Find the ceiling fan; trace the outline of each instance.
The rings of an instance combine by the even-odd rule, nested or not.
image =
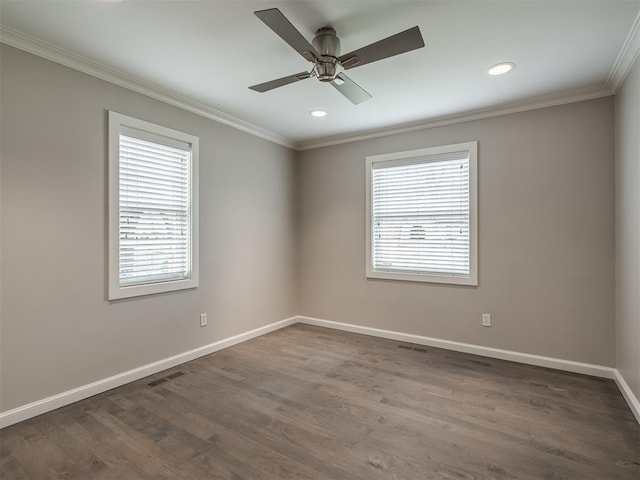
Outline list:
[[[332,27],[324,27],[317,30],[314,38],[310,44],[304,37],[277,8],[273,8],[254,12],[254,14],[303,57],[313,65],[312,69],[249,87],[256,92],[264,92],[311,77],[315,77],[322,82],[329,82],[342,94],[354,104],[358,104],[371,98],[371,95],[353,81],[343,72],[338,73],[339,67],[346,70],[387,58],[416,49],[424,47],[424,42],[418,26],[409,29],[343,55],[340,54],[340,41]]]

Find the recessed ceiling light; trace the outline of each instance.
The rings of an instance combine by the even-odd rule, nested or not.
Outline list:
[[[502,75],[507,73],[511,71],[515,68],[515,64],[511,62],[502,62],[492,66],[488,69],[488,73],[493,76]]]
[[[313,110],[309,112],[311,116],[319,118],[327,115],[327,112],[323,110]]]

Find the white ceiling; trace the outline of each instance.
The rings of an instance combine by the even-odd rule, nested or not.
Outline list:
[[[561,94],[569,94],[604,87],[640,9],[640,1],[411,1],[407,0],[183,1],[96,0],[74,1],[0,1],[0,20],[5,36],[34,39],[111,68],[228,115],[288,139],[292,144],[305,145],[325,139],[476,111]],[[350,77],[373,95],[373,99],[354,107],[331,86],[310,79],[261,94],[246,87],[307,69],[311,66],[253,14],[254,10],[278,7],[310,42],[316,29],[326,25],[336,28],[345,53],[418,24],[427,47],[348,71]],[[518,68],[503,77],[489,77],[486,67],[501,61],[515,62]],[[307,113],[316,107],[328,111],[328,116],[318,120]]]

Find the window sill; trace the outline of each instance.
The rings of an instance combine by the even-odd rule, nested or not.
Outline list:
[[[467,277],[459,276],[426,274],[404,273],[395,273],[382,271],[368,270],[366,274],[366,279],[380,279],[400,281],[411,282],[432,283],[458,285],[469,286],[478,286],[477,276],[473,274]]]
[[[193,278],[189,279],[161,282],[150,284],[124,286],[116,285],[110,286],[108,298],[110,300],[117,300],[122,299],[169,292],[195,288],[198,288],[198,280]]]

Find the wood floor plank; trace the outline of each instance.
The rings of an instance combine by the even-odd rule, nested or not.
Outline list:
[[[484,429],[500,425],[500,429],[510,429],[512,421],[520,417],[513,415],[506,415],[504,411],[497,414],[493,414],[489,411],[485,411],[480,415],[474,415],[474,420],[482,423],[481,427]],[[432,402],[439,402],[438,411],[454,410],[449,415],[453,414],[458,415],[458,412],[465,411],[465,407],[469,406],[468,401],[469,395],[463,396],[465,403],[459,402],[450,395],[446,395],[447,391],[446,389],[434,396],[430,397]],[[429,394],[433,393],[428,390],[422,389],[417,385],[407,384],[396,384],[397,388],[395,390],[397,394],[405,397],[409,394],[405,392],[411,392],[413,398],[417,392],[421,402],[429,398]],[[365,376],[358,366],[357,371],[342,368],[343,380],[347,380],[353,376],[358,377],[362,382]],[[325,378],[323,385],[326,388],[336,389],[340,387],[340,383],[333,382],[334,378]],[[371,396],[372,389],[367,385],[363,385],[365,392],[354,392],[362,396]],[[310,366],[307,362],[304,369],[297,369],[303,375],[316,374],[312,370],[310,373]],[[373,397],[375,401],[384,401],[389,404],[392,404],[394,398],[385,398],[378,395]],[[600,441],[596,448],[593,449],[591,453],[596,455],[602,452],[602,444]],[[346,388],[352,388],[348,381],[342,382]],[[404,377],[396,375],[393,379],[402,381]],[[520,398],[515,398],[514,404],[522,403]],[[555,422],[550,424],[542,424],[542,426],[554,426]],[[556,430],[555,434],[551,439],[555,439],[559,432]],[[503,417],[507,419],[507,422],[502,422]],[[560,448],[562,444],[558,444],[555,448]],[[295,367],[290,371],[296,371]],[[493,407],[488,410],[496,410]],[[473,401],[471,405],[476,405]],[[413,411],[408,408],[407,411]],[[412,401],[410,397],[408,401]]]
[[[303,477],[301,472],[305,468],[297,460],[279,452],[274,442],[278,439],[260,437],[253,416],[248,423],[235,413],[240,406],[245,413],[249,411],[245,403],[234,402],[232,397],[228,403],[229,410],[220,409],[210,410],[205,405],[194,402],[191,396],[176,395],[164,388],[157,392],[147,392],[144,397],[138,399],[139,403],[149,409],[157,411],[161,415],[167,415],[177,419],[181,427],[188,431],[194,431],[211,442],[211,449],[200,457],[201,462],[206,463],[208,457],[215,453],[216,457],[225,456],[225,462],[236,465],[241,464],[244,471],[251,474],[251,478],[272,478],[276,479],[317,478],[317,473],[312,470],[308,472],[308,476]],[[192,420],[183,421],[185,411],[198,411],[197,417]],[[340,478],[348,478],[348,472],[335,471]],[[218,396],[216,400],[217,405],[225,401],[226,399]],[[265,458],[270,459],[266,463]]]
[[[564,479],[640,479],[640,428],[613,381],[417,345],[303,325],[294,325],[21,423],[0,431],[0,475],[2,479],[154,480],[185,479],[263,480]]]

